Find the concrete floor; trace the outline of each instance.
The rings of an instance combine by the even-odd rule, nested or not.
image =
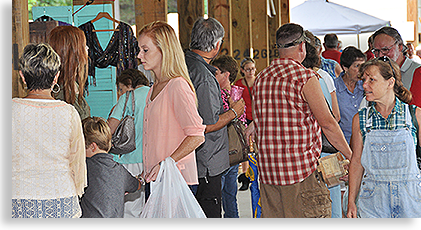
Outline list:
[[[245,190],[247,191],[238,191],[237,194],[237,200],[239,212],[239,217],[242,218],[252,218],[251,198],[251,196],[250,189]],[[239,186],[237,187],[240,187],[240,183]]]

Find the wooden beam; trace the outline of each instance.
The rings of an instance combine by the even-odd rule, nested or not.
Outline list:
[[[272,17],[268,17],[268,23],[269,29],[268,27],[269,34],[268,43],[269,41],[268,48],[269,46],[268,53],[269,59],[269,63],[274,59],[279,57],[279,53],[278,49],[274,46],[276,43],[276,32],[279,27],[280,27],[281,23],[281,0],[273,0],[275,12],[277,13]]]
[[[414,33],[413,44],[415,48],[417,46],[419,42],[418,37],[418,24],[419,20],[418,13],[418,0],[407,0],[407,21],[413,21],[414,23]]]
[[[136,30],[136,35],[138,35],[139,30],[145,25],[154,21],[162,21],[167,22],[167,15],[168,11],[167,0],[135,0],[135,14]]]
[[[290,22],[290,15],[289,4],[289,0],[280,0],[280,3],[279,8],[280,6],[281,23],[280,25],[282,25]]]
[[[209,17],[212,17],[216,19],[221,23],[224,28],[225,32],[224,37],[224,42],[221,48],[221,50],[220,54],[226,54],[232,56],[232,20],[231,11],[232,5],[231,0],[208,0],[208,13]]]
[[[112,4],[116,1],[108,0],[96,0],[92,3],[91,3],[92,5],[99,4]],[[89,0],[73,0],[73,5],[83,5]]]
[[[203,0],[193,0],[189,1],[181,0],[177,0],[177,8],[179,16],[179,38],[183,49],[188,49],[190,41],[191,30],[195,21],[196,21],[198,17],[203,17],[204,13],[204,4]]]
[[[18,61],[23,51],[23,49],[29,42],[29,34],[28,11],[28,4],[27,0],[13,0],[12,3],[12,97],[25,97],[27,94],[26,90],[25,90],[18,71]]]
[[[253,54],[252,58],[256,61],[256,68],[258,73],[269,65],[269,61],[268,52],[269,48],[268,43],[269,42],[268,35],[268,27],[267,4],[267,0],[251,0],[251,32],[252,38],[251,43],[253,50]]]
[[[240,63],[242,59],[246,57],[250,57],[250,53],[251,43],[252,38],[251,33],[250,0],[244,1],[246,0],[231,0],[232,8],[231,6],[232,28],[231,32],[232,38],[232,44],[231,55]]]

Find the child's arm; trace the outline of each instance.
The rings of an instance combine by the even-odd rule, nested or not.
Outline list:
[[[121,166],[124,170],[126,175],[125,184],[126,182],[125,189],[125,195],[129,194],[127,193],[132,193],[137,191],[141,189],[145,184],[144,180],[141,176],[141,174],[134,176],[128,171],[125,167]]]

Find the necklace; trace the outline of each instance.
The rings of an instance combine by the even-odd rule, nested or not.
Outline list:
[[[49,95],[44,94],[28,93],[28,95],[24,98],[40,99],[49,99],[54,100],[54,98]]]

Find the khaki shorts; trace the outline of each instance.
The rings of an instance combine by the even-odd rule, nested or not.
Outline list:
[[[330,193],[325,184],[316,177],[317,170],[302,182],[290,185],[282,186],[266,184],[260,183],[260,187],[262,214],[263,218],[331,218],[331,204]]]

